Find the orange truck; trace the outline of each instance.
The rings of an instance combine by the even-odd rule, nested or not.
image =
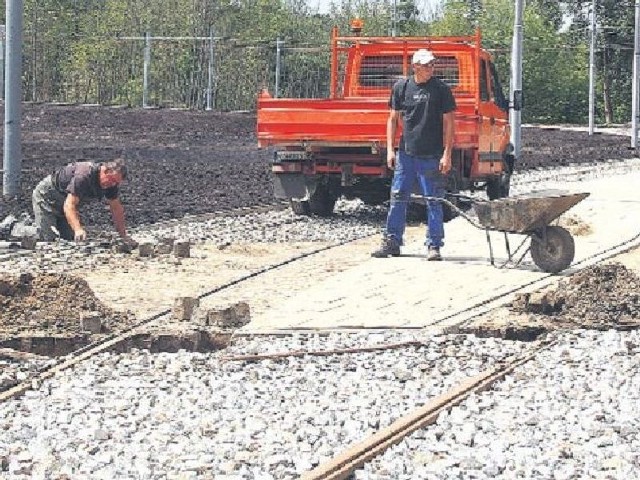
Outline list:
[[[257,138],[259,148],[274,148],[272,167],[275,197],[289,201],[294,212],[301,214],[331,215],[337,198],[343,195],[347,198],[359,198],[367,204],[380,204],[388,199],[392,172],[386,166],[386,125],[389,112],[388,102],[392,86],[397,80],[410,76],[411,56],[418,48],[428,48],[436,57],[435,75],[450,86],[456,101],[454,147],[451,172],[448,179],[448,191],[454,193],[484,189],[490,199],[508,196],[510,178],[514,165],[513,148],[509,141],[508,102],[504,95],[490,54],[481,47],[481,36],[479,30],[473,36],[455,37],[360,37],[361,24],[354,22],[352,26],[353,36],[339,36],[338,29],[334,27],[331,37],[330,97],[319,99],[274,98],[264,89],[259,95],[257,105]]]

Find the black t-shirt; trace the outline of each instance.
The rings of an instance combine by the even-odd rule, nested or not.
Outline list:
[[[408,79],[399,80],[393,87],[389,103],[391,109],[403,112],[403,132],[400,140],[399,149],[413,156],[421,157],[432,156],[441,156],[444,150],[443,141],[443,114],[454,111],[456,107],[455,100],[449,87],[435,76],[425,83],[417,84],[412,76]]]
[[[104,197],[108,199],[117,199],[119,191],[117,186],[111,187],[107,189],[101,189],[99,182],[99,174],[100,164],[96,164],[91,162],[76,162],[63,167],[55,172],[52,176],[54,185],[56,189],[63,193],[69,193],[80,197],[81,201],[91,199],[100,199]]]

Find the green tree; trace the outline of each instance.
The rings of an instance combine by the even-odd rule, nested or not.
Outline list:
[[[544,9],[544,2],[533,2],[525,6],[523,24],[523,89],[525,96],[525,106],[522,120],[530,122],[542,122],[557,121],[570,122],[581,121],[586,114],[587,96],[587,64],[585,60],[585,48],[567,45],[567,34],[557,30],[558,20],[550,15],[550,11]],[[445,5],[443,17],[432,26],[432,32],[439,34],[458,35],[471,34],[477,25],[481,28],[484,47],[494,52],[495,62],[504,85],[509,84],[514,14],[514,3],[510,0],[484,0],[480,12],[475,3],[459,0],[448,0]]]

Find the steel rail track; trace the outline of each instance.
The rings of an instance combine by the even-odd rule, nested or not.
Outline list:
[[[544,341],[525,354],[507,359],[502,363],[475,376],[465,380],[452,389],[433,399],[421,407],[400,418],[387,427],[362,441],[354,444],[327,462],[300,476],[302,480],[337,480],[346,479],[365,464],[382,453],[390,447],[399,443],[406,437],[417,430],[433,424],[441,413],[460,403],[471,395],[490,389],[495,383],[503,379],[517,368],[534,359],[541,352],[550,348],[555,345],[557,341]]]

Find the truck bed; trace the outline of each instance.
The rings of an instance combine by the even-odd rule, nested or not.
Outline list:
[[[359,144],[366,145],[376,144],[386,147],[386,126],[389,110],[387,98],[298,99],[259,98],[257,113],[257,135],[259,147],[278,146],[299,146],[312,144],[337,146],[344,145],[355,146]],[[477,124],[473,109],[473,99],[456,98],[457,105],[456,116],[456,130],[455,145],[461,147],[468,144],[477,145]]]

